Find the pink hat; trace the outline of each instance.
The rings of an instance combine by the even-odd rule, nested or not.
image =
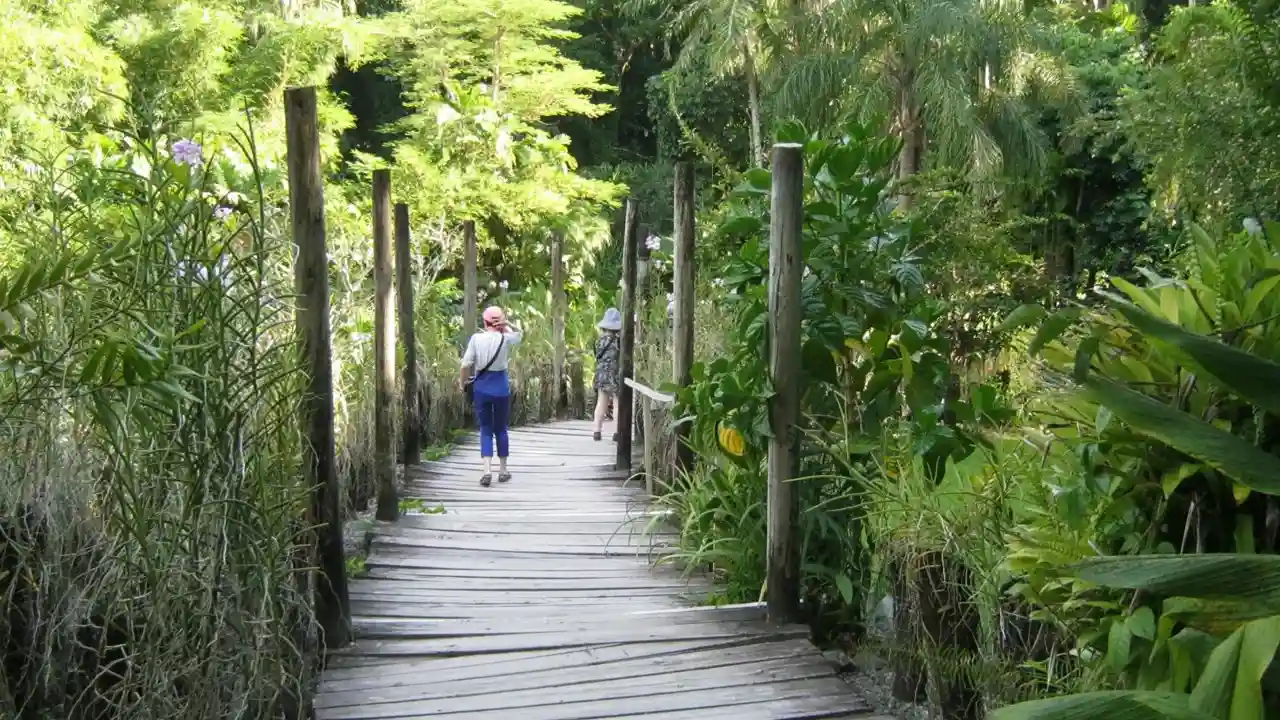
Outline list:
[[[486,327],[494,327],[502,323],[505,318],[505,314],[501,308],[496,306],[492,306],[484,310],[483,315],[483,322]]]

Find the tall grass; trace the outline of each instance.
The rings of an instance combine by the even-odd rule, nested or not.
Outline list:
[[[5,648],[0,712],[9,717],[264,718],[298,706],[308,679],[307,655],[313,636],[301,519],[306,493],[299,481],[299,441],[294,405],[299,394],[292,335],[290,255],[283,212],[266,200],[256,177],[234,178],[211,166],[183,165],[145,141],[122,137],[102,159],[70,154],[35,180],[45,191],[32,213],[14,226],[26,256],[5,275],[10,291],[2,314],[13,319],[0,384],[0,511],[3,515],[0,636]],[[57,268],[68,263],[92,267],[91,273],[60,279]],[[103,257],[107,244],[126,248]]]

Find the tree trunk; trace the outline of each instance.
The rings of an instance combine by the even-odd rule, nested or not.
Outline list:
[[[902,147],[900,151],[898,173],[899,181],[908,180],[919,172],[925,147],[925,135],[915,98],[908,79],[899,93],[898,110],[898,123]],[[909,192],[902,192],[899,196],[899,208],[905,211],[910,210],[915,200]]]
[[[900,90],[897,94],[897,131],[902,141],[902,148],[897,156],[897,178],[899,182],[907,181],[920,172],[920,162],[924,157],[924,127],[920,118],[920,109],[915,100],[914,77],[912,73],[905,73],[901,80]],[[909,210],[916,203],[911,193],[903,191],[897,197],[897,206],[903,211]]]
[[[745,61],[745,71],[748,89],[748,101],[750,117],[750,125],[751,163],[753,167],[763,167],[763,149],[759,89],[759,80],[752,51],[748,43],[744,51]]]

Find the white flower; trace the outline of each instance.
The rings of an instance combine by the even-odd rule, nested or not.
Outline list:
[[[1258,236],[1262,234],[1262,227],[1260,223],[1256,218],[1248,217],[1243,220],[1243,228],[1250,236]]]
[[[655,235],[649,235],[645,242],[646,249],[652,250],[659,250],[661,246],[661,239]]]
[[[666,293],[666,298],[669,303],[674,302],[674,294],[672,293]]]
[[[712,280],[712,285],[717,288],[724,288],[726,284],[724,279],[720,278],[716,278]]]
[[[806,265],[804,268],[803,272],[803,276],[806,277],[810,276],[812,274],[811,269],[811,268]]]
[[[225,206],[217,206],[213,212],[213,219],[220,221],[224,221],[230,217],[232,213],[232,208]]]
[[[504,280],[499,283],[499,287],[503,290],[507,290],[509,286],[509,282],[506,280]]]
[[[177,142],[172,146],[171,151],[172,156],[175,162],[193,167],[199,166],[202,162],[202,149],[198,144],[190,140],[184,139]]]
[[[355,332],[350,336],[353,342],[359,343],[364,343],[369,341],[372,337],[369,333]]]

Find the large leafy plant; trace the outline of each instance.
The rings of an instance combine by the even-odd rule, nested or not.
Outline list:
[[[1267,231],[1216,239],[1196,227],[1189,274],[1184,280],[1152,277],[1144,289],[1116,279],[1120,294],[1106,294],[1106,306],[1088,315],[1073,352],[1060,338],[1084,312],[1073,307],[1046,317],[1032,345],[1044,349],[1050,366],[1073,378],[1078,387],[1050,401],[1047,411],[1060,421],[1059,434],[1070,437],[1082,426],[1098,440],[1087,445],[1099,460],[1094,471],[1110,485],[1126,488],[1117,497],[1132,524],[1128,530],[1097,538],[1096,550],[1111,557],[1086,559],[1067,573],[1077,601],[1108,610],[1080,638],[1083,647],[1099,650],[1119,686],[1134,692],[1075,696],[1005,709],[999,717],[1116,717],[1118,713],[1158,712],[1151,717],[1257,718],[1275,697],[1267,672],[1280,641],[1280,585],[1272,522],[1280,486],[1280,460],[1275,456],[1280,366],[1275,360],[1280,332],[1273,327],[1280,312],[1280,256],[1272,242],[1278,228],[1272,224]],[[1044,314],[1028,307],[1011,319],[1016,324]]]

